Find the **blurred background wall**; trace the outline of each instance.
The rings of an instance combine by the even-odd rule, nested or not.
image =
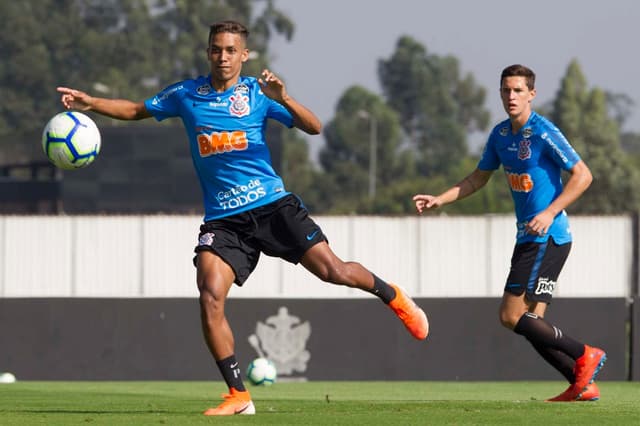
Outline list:
[[[360,261],[381,277],[402,285],[424,308],[431,320],[431,334],[425,342],[414,341],[386,306],[367,293],[323,283],[302,268],[265,255],[243,288],[233,287],[227,309],[235,333],[239,359],[245,364],[258,355],[275,359],[284,379],[335,380],[553,380],[561,378],[529,349],[526,341],[499,326],[497,312],[513,244],[514,225],[512,216],[490,215],[479,217],[402,217],[356,216],[316,218],[339,257]],[[0,216],[0,369],[14,372],[19,378],[36,380],[147,379],[206,379],[217,376],[201,337],[192,253],[201,217],[189,215],[51,216]],[[569,335],[606,349],[610,357],[601,380],[638,380],[638,331],[636,257],[634,246],[634,218],[626,216],[572,218],[575,247],[559,280],[548,317]]]

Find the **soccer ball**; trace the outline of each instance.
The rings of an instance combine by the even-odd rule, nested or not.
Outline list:
[[[257,385],[271,385],[276,382],[277,374],[275,366],[270,360],[261,357],[252,361],[249,365],[247,371],[247,377],[252,384]]]
[[[43,149],[50,162],[59,168],[69,170],[86,167],[94,161],[100,150],[101,144],[101,136],[99,130],[93,120],[85,114],[74,111],[68,111],[57,114],[46,124],[42,136],[42,143]]]
[[[8,372],[2,372],[4,373],[0,373],[0,383],[6,383],[4,384],[14,383],[16,382],[16,378],[12,373]]]

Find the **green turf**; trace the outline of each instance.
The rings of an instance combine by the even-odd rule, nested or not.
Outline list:
[[[560,382],[332,382],[278,383],[270,387],[250,387],[257,412],[256,416],[210,417],[201,416],[201,411],[219,401],[219,395],[226,390],[222,383],[186,382],[27,382],[0,385],[0,425],[195,425],[199,424],[310,425],[467,425],[574,425],[621,425],[640,424],[640,384],[636,382],[599,382],[602,399],[596,402],[566,403],[544,403],[543,399],[564,391],[565,385]]]

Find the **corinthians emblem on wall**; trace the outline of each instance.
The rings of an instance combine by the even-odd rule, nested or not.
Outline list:
[[[260,357],[269,358],[275,365],[279,376],[291,375],[297,372],[304,373],[307,368],[307,363],[310,358],[310,353],[306,349],[306,345],[311,333],[311,327],[308,321],[302,323],[298,317],[290,315],[286,307],[279,307],[277,315],[269,317],[263,322],[257,322],[255,334],[249,336],[248,341]]]

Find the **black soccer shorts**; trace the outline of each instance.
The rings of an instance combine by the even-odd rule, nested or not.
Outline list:
[[[558,277],[568,257],[571,247],[571,242],[561,245],[556,244],[551,236],[545,243],[528,242],[516,245],[513,252],[510,271],[505,286],[505,291],[516,295],[520,295],[526,292],[526,297],[529,301],[551,303],[552,298]]]
[[[198,243],[194,252],[212,251],[223,259],[235,272],[235,283],[241,286],[256,267],[261,253],[275,257],[279,257],[293,264],[297,264],[310,247],[327,239],[320,227],[310,218],[307,210],[297,196],[290,194],[274,202],[242,213],[206,222],[200,228]],[[197,264],[197,254],[193,264]]]

